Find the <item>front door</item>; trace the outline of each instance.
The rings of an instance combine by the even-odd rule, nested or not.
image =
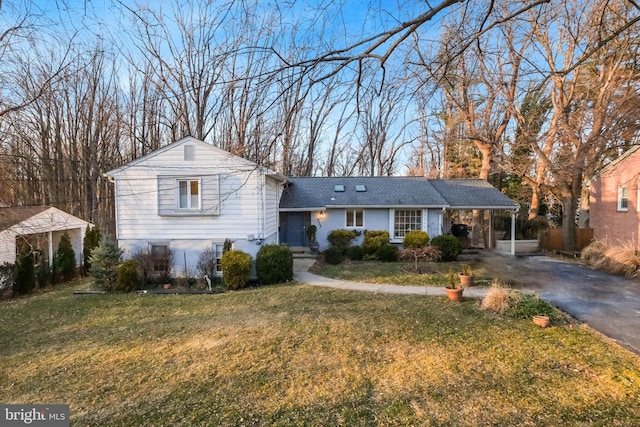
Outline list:
[[[289,246],[308,246],[308,240],[306,236],[306,226],[310,224],[310,212],[286,212],[281,214],[281,242],[285,243]]]

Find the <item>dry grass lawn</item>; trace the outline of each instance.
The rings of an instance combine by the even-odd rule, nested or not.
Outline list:
[[[637,356],[613,344],[583,326],[567,322],[542,330],[526,320],[517,320],[480,310],[478,301],[468,299],[459,305],[438,297],[377,295],[290,284],[214,295],[172,296],[126,294],[73,296],[71,286],[28,298],[0,303],[0,321],[4,327],[0,342],[0,401],[4,403],[66,403],[71,405],[72,425],[111,426],[298,426],[445,425],[466,426],[637,425],[640,415],[640,363]]]

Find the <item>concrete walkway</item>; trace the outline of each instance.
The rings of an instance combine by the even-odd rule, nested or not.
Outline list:
[[[304,258],[296,258],[294,261],[294,279],[300,282],[316,286],[327,287],[350,290],[365,291],[377,293],[398,294],[413,294],[433,296],[447,296],[444,287],[410,286],[403,286],[387,284],[375,284],[360,282],[340,280],[324,277],[308,272],[308,270],[314,263],[316,259]],[[475,288],[471,287],[464,290],[463,297],[482,298],[486,293],[488,288]]]
[[[494,278],[516,284],[521,290],[535,292],[542,298],[615,341],[622,346],[640,355],[640,280],[630,279],[592,270],[576,263],[566,262],[545,256],[527,256],[523,257],[497,254],[489,251],[481,251],[475,260]],[[307,271],[314,263],[315,259],[295,259],[294,264],[294,279],[311,285],[391,294],[446,295],[444,287],[401,286],[385,284],[374,284],[332,279],[312,274]],[[464,297],[483,298],[488,288],[467,288],[464,293]]]

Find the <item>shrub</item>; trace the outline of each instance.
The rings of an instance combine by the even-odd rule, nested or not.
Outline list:
[[[2,299],[11,297],[12,295],[15,283],[15,272],[16,268],[15,264],[4,262],[0,267],[0,297]]]
[[[487,292],[481,303],[481,309],[485,310],[489,310],[499,314],[503,314],[507,312],[515,299],[518,298],[517,292],[501,285],[496,280]]]
[[[68,281],[74,278],[76,274],[76,260],[75,253],[68,234],[64,232],[61,237],[56,254],[56,262],[53,267],[57,269],[58,277],[61,281]]]
[[[326,250],[324,252],[324,259],[327,264],[336,265],[341,264],[343,256],[343,252],[340,248],[335,246],[331,246]]]
[[[380,260],[386,262],[397,262],[398,258],[398,248],[394,245],[390,244],[386,244],[378,249],[376,252],[376,257]]]
[[[455,236],[451,235],[442,235],[434,237],[431,241],[431,245],[436,247],[442,252],[441,261],[455,261],[462,251],[462,246],[459,240]]]
[[[359,261],[363,259],[364,255],[364,252],[363,247],[359,246],[351,246],[347,248],[346,252],[346,256],[351,260],[355,260]]]
[[[351,244],[351,243],[358,235],[357,231],[352,230],[338,229],[330,232],[327,239],[331,246],[336,247],[340,249],[342,254],[344,254],[346,250]]]
[[[232,250],[233,245],[231,240],[226,238],[223,244],[223,254],[227,252]]]
[[[382,230],[374,230],[370,231],[365,231],[362,246],[363,250],[366,255],[374,255],[379,248],[389,243],[389,232]]]
[[[115,242],[108,240],[104,240],[94,249],[90,258],[91,268],[90,273],[94,281],[95,286],[99,289],[110,291],[116,288],[118,267],[121,261],[123,251],[119,248]]]
[[[91,254],[94,248],[98,246],[102,238],[100,230],[96,227],[90,228],[87,225],[87,229],[83,241],[83,261],[84,271],[87,272],[89,271],[91,266],[90,259]]]
[[[36,279],[33,253],[27,245],[21,252],[17,260],[16,265],[14,287],[14,294],[20,295],[32,292],[36,284]]]
[[[127,292],[137,289],[140,285],[140,281],[138,273],[138,262],[134,259],[129,259],[120,265],[117,270],[116,290],[121,290]]]
[[[45,287],[50,284],[52,284],[52,270],[49,265],[48,260],[43,260],[38,267],[36,273],[36,278],[38,287]]]
[[[216,275],[216,265],[217,261],[216,254],[215,250],[211,247],[206,247],[200,254],[196,265],[198,272],[202,277],[207,276],[212,280]]]
[[[251,268],[251,256],[243,251],[237,250],[230,250],[223,254],[221,261],[223,272],[223,281],[228,288],[233,290],[241,288],[247,283]]]
[[[267,285],[289,281],[293,279],[293,256],[290,250],[286,247],[274,244],[261,247],[256,256],[256,270],[257,278],[260,284]]]
[[[425,231],[415,230],[409,232],[405,234],[402,244],[405,249],[415,249],[423,247],[428,245],[430,238],[428,234]]]

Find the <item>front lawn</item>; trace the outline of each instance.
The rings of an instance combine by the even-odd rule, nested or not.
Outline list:
[[[444,287],[447,283],[447,274],[451,271],[457,274],[461,271],[463,262],[445,262],[419,261],[417,272],[413,261],[386,262],[376,261],[353,261],[347,260],[338,265],[334,265],[318,262],[308,270],[312,273],[327,277],[343,280],[363,281],[369,283],[420,286],[431,286]],[[474,270],[475,280],[475,286],[491,286],[493,279],[489,273],[480,263],[468,262]]]
[[[640,359],[579,324],[563,323],[543,330],[528,320],[516,320],[479,310],[476,299],[454,304],[441,297],[386,295],[290,284],[211,295],[147,295],[125,294],[75,296],[71,285],[43,294],[0,303],[0,321],[4,327],[0,342],[0,403],[70,403],[72,425],[111,426],[261,426],[480,425],[635,425],[640,417]]]

